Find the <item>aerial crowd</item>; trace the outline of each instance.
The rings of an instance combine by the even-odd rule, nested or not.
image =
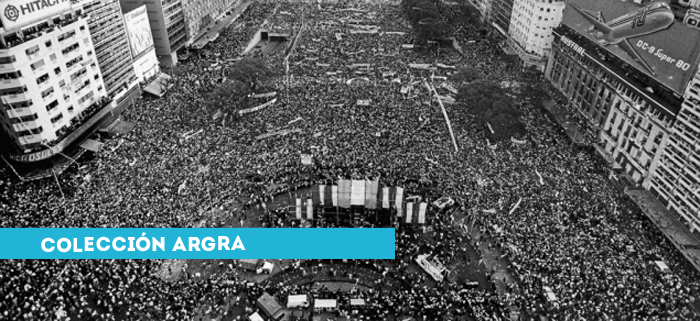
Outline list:
[[[688,307],[700,294],[700,276],[642,214],[607,182],[605,168],[589,150],[574,148],[559,128],[545,118],[529,87],[538,80],[503,58],[498,44],[482,27],[459,19],[459,5],[444,4],[463,52],[441,48],[407,49],[413,37],[398,5],[383,3],[306,4],[270,1],[255,3],[210,45],[193,53],[173,71],[174,85],[163,98],[143,98],[122,117],[137,126],[130,133],[105,140],[102,151],[82,159],[58,179],[61,191],[53,178],[34,182],[18,182],[8,170],[0,180],[0,227],[194,227],[211,225],[210,209],[217,209],[229,217],[245,216],[255,206],[265,205],[277,193],[345,179],[379,178],[382,186],[401,186],[416,194],[421,191],[419,180],[429,180],[440,194],[454,199],[464,220],[458,221],[445,212],[429,219],[433,231],[444,237],[438,245],[420,242],[421,228],[409,227],[397,229],[397,261],[376,263],[373,269],[404,282],[389,295],[369,289],[354,290],[369,302],[364,315],[383,318],[430,315],[430,320],[503,320],[507,306],[526,316],[548,315],[552,320],[676,320],[698,318]],[[253,298],[264,290],[280,296],[306,291],[327,296],[333,291],[299,287],[249,286],[234,268],[206,278],[188,277],[172,281],[157,277],[165,263],[161,260],[6,260],[0,266],[0,320],[210,320],[241,320],[246,316],[235,312],[241,296],[253,313]],[[452,68],[416,69],[409,64],[476,67],[485,78],[506,85],[528,130],[525,144],[487,141],[487,129],[475,126],[460,102],[446,105],[460,150],[455,151],[442,112],[426,88],[425,81],[439,89],[441,95],[453,95],[442,82],[450,83]],[[286,70],[283,51],[265,55],[257,53],[278,75],[260,88],[260,93],[275,91],[276,102],[260,110],[233,119],[236,111],[212,109],[203,98],[223,82],[225,66],[238,58],[256,32],[263,26],[272,32],[295,33],[302,30]],[[517,281],[499,296],[493,289],[475,290],[459,284],[425,286],[426,276],[406,271],[416,254],[428,252],[449,261],[461,255],[462,244],[470,239],[461,225],[467,222],[491,237],[511,261],[509,271]],[[270,226],[288,226],[286,213],[263,206]],[[559,308],[548,307],[543,287],[552,288]],[[301,165],[300,154],[310,150],[314,165]],[[664,261],[673,272],[663,274],[652,261]]]

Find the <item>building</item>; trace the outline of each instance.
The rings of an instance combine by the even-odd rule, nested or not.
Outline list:
[[[596,149],[613,167],[614,177],[625,180],[631,185],[647,189],[672,211],[678,214],[688,226],[697,230],[698,226],[700,157],[698,158],[700,130],[700,77],[697,73],[700,53],[700,30],[684,23],[684,15],[677,15],[669,5],[662,2],[642,3],[643,7],[627,2],[600,0],[571,0],[564,12],[561,25],[554,29],[554,38],[545,76],[565,97],[573,108],[587,122],[588,130],[597,137]],[[654,9],[654,24],[637,23],[641,27],[633,30],[628,24],[616,24],[622,19],[643,19],[641,13]],[[630,30],[642,33],[626,39],[614,37]]]
[[[700,233],[700,74],[696,74],[687,87],[681,109],[674,125],[670,132],[670,137],[662,155],[658,170],[652,178],[649,190],[654,195],[673,212],[677,214],[688,227],[697,234]]]
[[[155,77],[160,73],[159,63],[156,55],[155,48],[147,11],[147,7],[144,5],[124,14],[125,21],[127,22],[127,31],[131,53],[134,58],[134,68],[137,81],[143,85]]]
[[[102,73],[107,93],[111,97],[118,101],[123,95],[135,90],[136,85],[132,57],[130,52],[122,13],[118,0],[82,0],[81,3],[83,12],[89,15],[89,26],[96,53],[97,60]]]
[[[186,30],[186,25],[181,0],[158,0],[154,1],[138,0],[120,0],[121,7],[123,12],[130,12],[143,5],[146,5],[155,48],[159,61],[162,66],[173,66],[177,64],[177,51],[183,48],[188,40]]]
[[[534,67],[543,72],[550,52],[553,39],[552,30],[560,24],[565,6],[565,2],[561,0],[514,0],[513,7],[508,33],[508,45],[516,52],[523,63],[523,67]]]
[[[503,37],[507,37],[510,26],[511,18],[513,10],[513,6],[514,0],[490,0],[491,2],[489,16],[489,20],[491,24]]]
[[[197,39],[207,31],[207,28],[214,24],[219,19],[224,16],[238,4],[241,0],[181,0],[185,19],[185,29],[188,44]]]
[[[0,119],[4,133],[9,139],[1,139],[7,146],[1,147],[13,161],[23,163],[31,163],[49,159],[61,152],[70,145],[78,141],[101,119],[111,110],[111,103],[106,91],[88,24],[88,17],[75,11],[70,1],[43,2],[41,7],[30,5],[30,0],[23,4],[18,1],[0,3],[0,10],[5,13],[0,18],[2,25],[0,29],[0,97],[3,107]]]

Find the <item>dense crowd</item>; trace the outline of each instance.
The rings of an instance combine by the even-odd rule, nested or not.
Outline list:
[[[435,316],[463,312],[464,302],[471,302],[477,319],[502,319],[502,307],[515,306],[525,315],[546,314],[557,320],[665,320],[693,318],[687,306],[700,292],[700,277],[639,212],[616,192],[604,177],[605,170],[588,151],[573,149],[558,128],[545,120],[536,100],[530,99],[525,74],[505,63],[495,42],[473,25],[456,22],[455,35],[464,50],[463,56],[444,49],[407,50],[400,45],[411,43],[412,35],[397,6],[374,4],[339,5],[257,2],[219,38],[172,71],[175,85],[162,99],[144,99],[125,113],[124,119],[136,123],[135,129],[122,137],[105,141],[106,148],[59,177],[62,194],[53,179],[23,184],[4,177],[0,185],[2,216],[0,227],[190,227],[206,225],[208,208],[221,208],[224,216],[246,216],[242,207],[225,204],[264,204],[271,199],[270,185],[292,189],[335,182],[338,177],[361,179],[379,177],[383,186],[400,186],[418,192],[420,178],[429,178],[443,194],[454,198],[480,229],[490,234],[512,261],[510,272],[519,280],[504,297],[451,284],[447,287],[424,287],[426,275],[404,272],[417,253],[431,253],[447,260],[456,259],[467,239],[447,216],[430,219],[436,232],[443,237],[439,244],[415,246],[420,229],[397,229],[397,261],[382,263],[393,278],[407,278],[408,287],[388,295],[369,291],[363,294],[375,309],[369,315],[406,314]],[[231,268],[208,279],[191,277],[169,282],[156,277],[165,262],[158,260],[85,260],[77,261],[9,260],[0,264],[0,320],[31,320],[66,315],[72,320],[187,320],[195,316],[217,316],[230,320],[241,293],[254,293]],[[460,150],[455,152],[441,113],[421,82],[431,76],[450,76],[450,70],[421,71],[408,68],[411,63],[474,66],[489,80],[521,84],[511,89],[529,133],[527,145],[499,143],[495,150],[489,148],[482,128],[475,128],[459,104],[447,106]],[[271,31],[290,32],[302,29],[299,44],[290,57],[290,78],[280,74],[260,91],[278,91],[276,104],[236,120],[229,118],[236,111],[214,110],[201,99],[218,86],[224,77],[221,68],[237,58],[263,23]],[[544,306],[543,286],[551,287],[559,300],[559,309]],[[284,71],[283,52],[261,56],[275,70]],[[284,211],[267,211],[266,226],[284,225]],[[255,140],[257,135],[284,129],[301,129],[300,133]],[[300,165],[300,151],[312,150],[315,166]],[[664,275],[650,261],[661,259],[674,271]],[[371,26],[379,27],[377,33],[350,33]],[[370,100],[370,106],[358,106],[357,100]],[[383,34],[388,31],[401,31],[407,34]],[[288,293],[312,289],[288,289]],[[454,16],[461,11],[447,9]],[[371,64],[353,68],[351,64]]]

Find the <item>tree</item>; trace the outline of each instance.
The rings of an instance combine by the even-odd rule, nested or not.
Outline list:
[[[510,139],[510,137],[519,137],[524,136],[527,132],[525,126],[517,119],[522,113],[513,107],[513,102],[507,95],[504,89],[496,83],[488,80],[478,80],[467,84],[463,84],[459,89],[457,97],[457,101],[465,108],[465,112],[473,115],[476,123],[486,130],[491,141],[497,141]]]
[[[245,83],[253,87],[257,84],[263,84],[269,80],[275,73],[268,67],[263,59],[257,58],[245,58],[242,59],[226,70],[225,74],[227,78]]]
[[[206,104],[216,110],[220,110],[234,112],[248,107],[248,95],[252,92],[250,86],[238,80],[226,80],[206,97]]]
[[[479,80],[483,78],[483,76],[479,70],[473,67],[461,67],[456,73],[451,76],[451,81],[455,83],[458,86],[462,86],[473,81]]]

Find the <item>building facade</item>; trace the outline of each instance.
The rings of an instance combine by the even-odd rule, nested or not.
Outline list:
[[[514,0],[491,0],[489,20],[491,24],[503,37],[507,37],[510,26],[511,19],[513,8]]]
[[[208,27],[212,25],[219,19],[224,16],[238,4],[241,0],[181,0],[182,2],[185,24],[185,28],[188,44],[197,39],[204,33],[206,32]]]
[[[663,152],[659,168],[651,179],[650,192],[672,211],[681,217],[681,221],[688,225],[692,231],[700,232],[700,74],[696,74],[687,87],[681,109],[674,125],[670,132],[670,137],[667,145]]]
[[[14,161],[29,163],[51,158],[76,140],[103,116],[111,105],[97,60],[96,53],[89,29],[87,15],[75,13],[68,1],[67,6],[59,5],[43,13],[41,18],[28,16],[9,21],[2,20],[3,27],[0,31],[0,93],[3,109],[0,120],[6,138],[8,156]]]
[[[184,48],[188,39],[187,36],[185,19],[181,0],[157,0],[153,1],[139,0],[120,0],[120,4],[123,12],[129,12],[143,5],[146,5],[151,29],[153,36],[156,53],[162,66],[173,66],[177,64],[177,51]]]
[[[561,0],[514,0],[513,7],[508,33],[509,37],[508,42],[509,46],[517,53],[524,67],[534,67],[543,72],[546,66],[547,60],[550,53],[553,39],[552,29],[559,25],[562,19],[565,2]]]
[[[118,0],[83,0],[81,3],[83,12],[89,15],[89,26],[99,66],[101,70],[107,93],[111,98],[118,99],[136,85],[133,64],[121,9]]]
[[[583,14],[600,15],[596,10],[571,10],[567,8],[560,26],[554,29],[554,41],[546,69],[545,76],[563,95],[588,124],[589,130],[597,136],[596,150],[611,163],[615,176],[626,180],[632,185],[648,190],[695,233],[700,233],[700,77],[698,72],[700,32],[692,23],[688,23],[688,14],[673,14],[674,20],[666,29],[634,39],[635,48],[644,48],[635,52],[634,48],[624,51],[595,40]],[[614,12],[602,12],[603,16],[612,19],[641,9],[630,4],[597,0],[580,1],[582,8],[599,6]],[[652,3],[647,5],[661,6],[656,10],[671,13],[672,7]],[[661,53],[674,58],[657,59]],[[630,59],[631,54],[636,54],[638,58]]]

